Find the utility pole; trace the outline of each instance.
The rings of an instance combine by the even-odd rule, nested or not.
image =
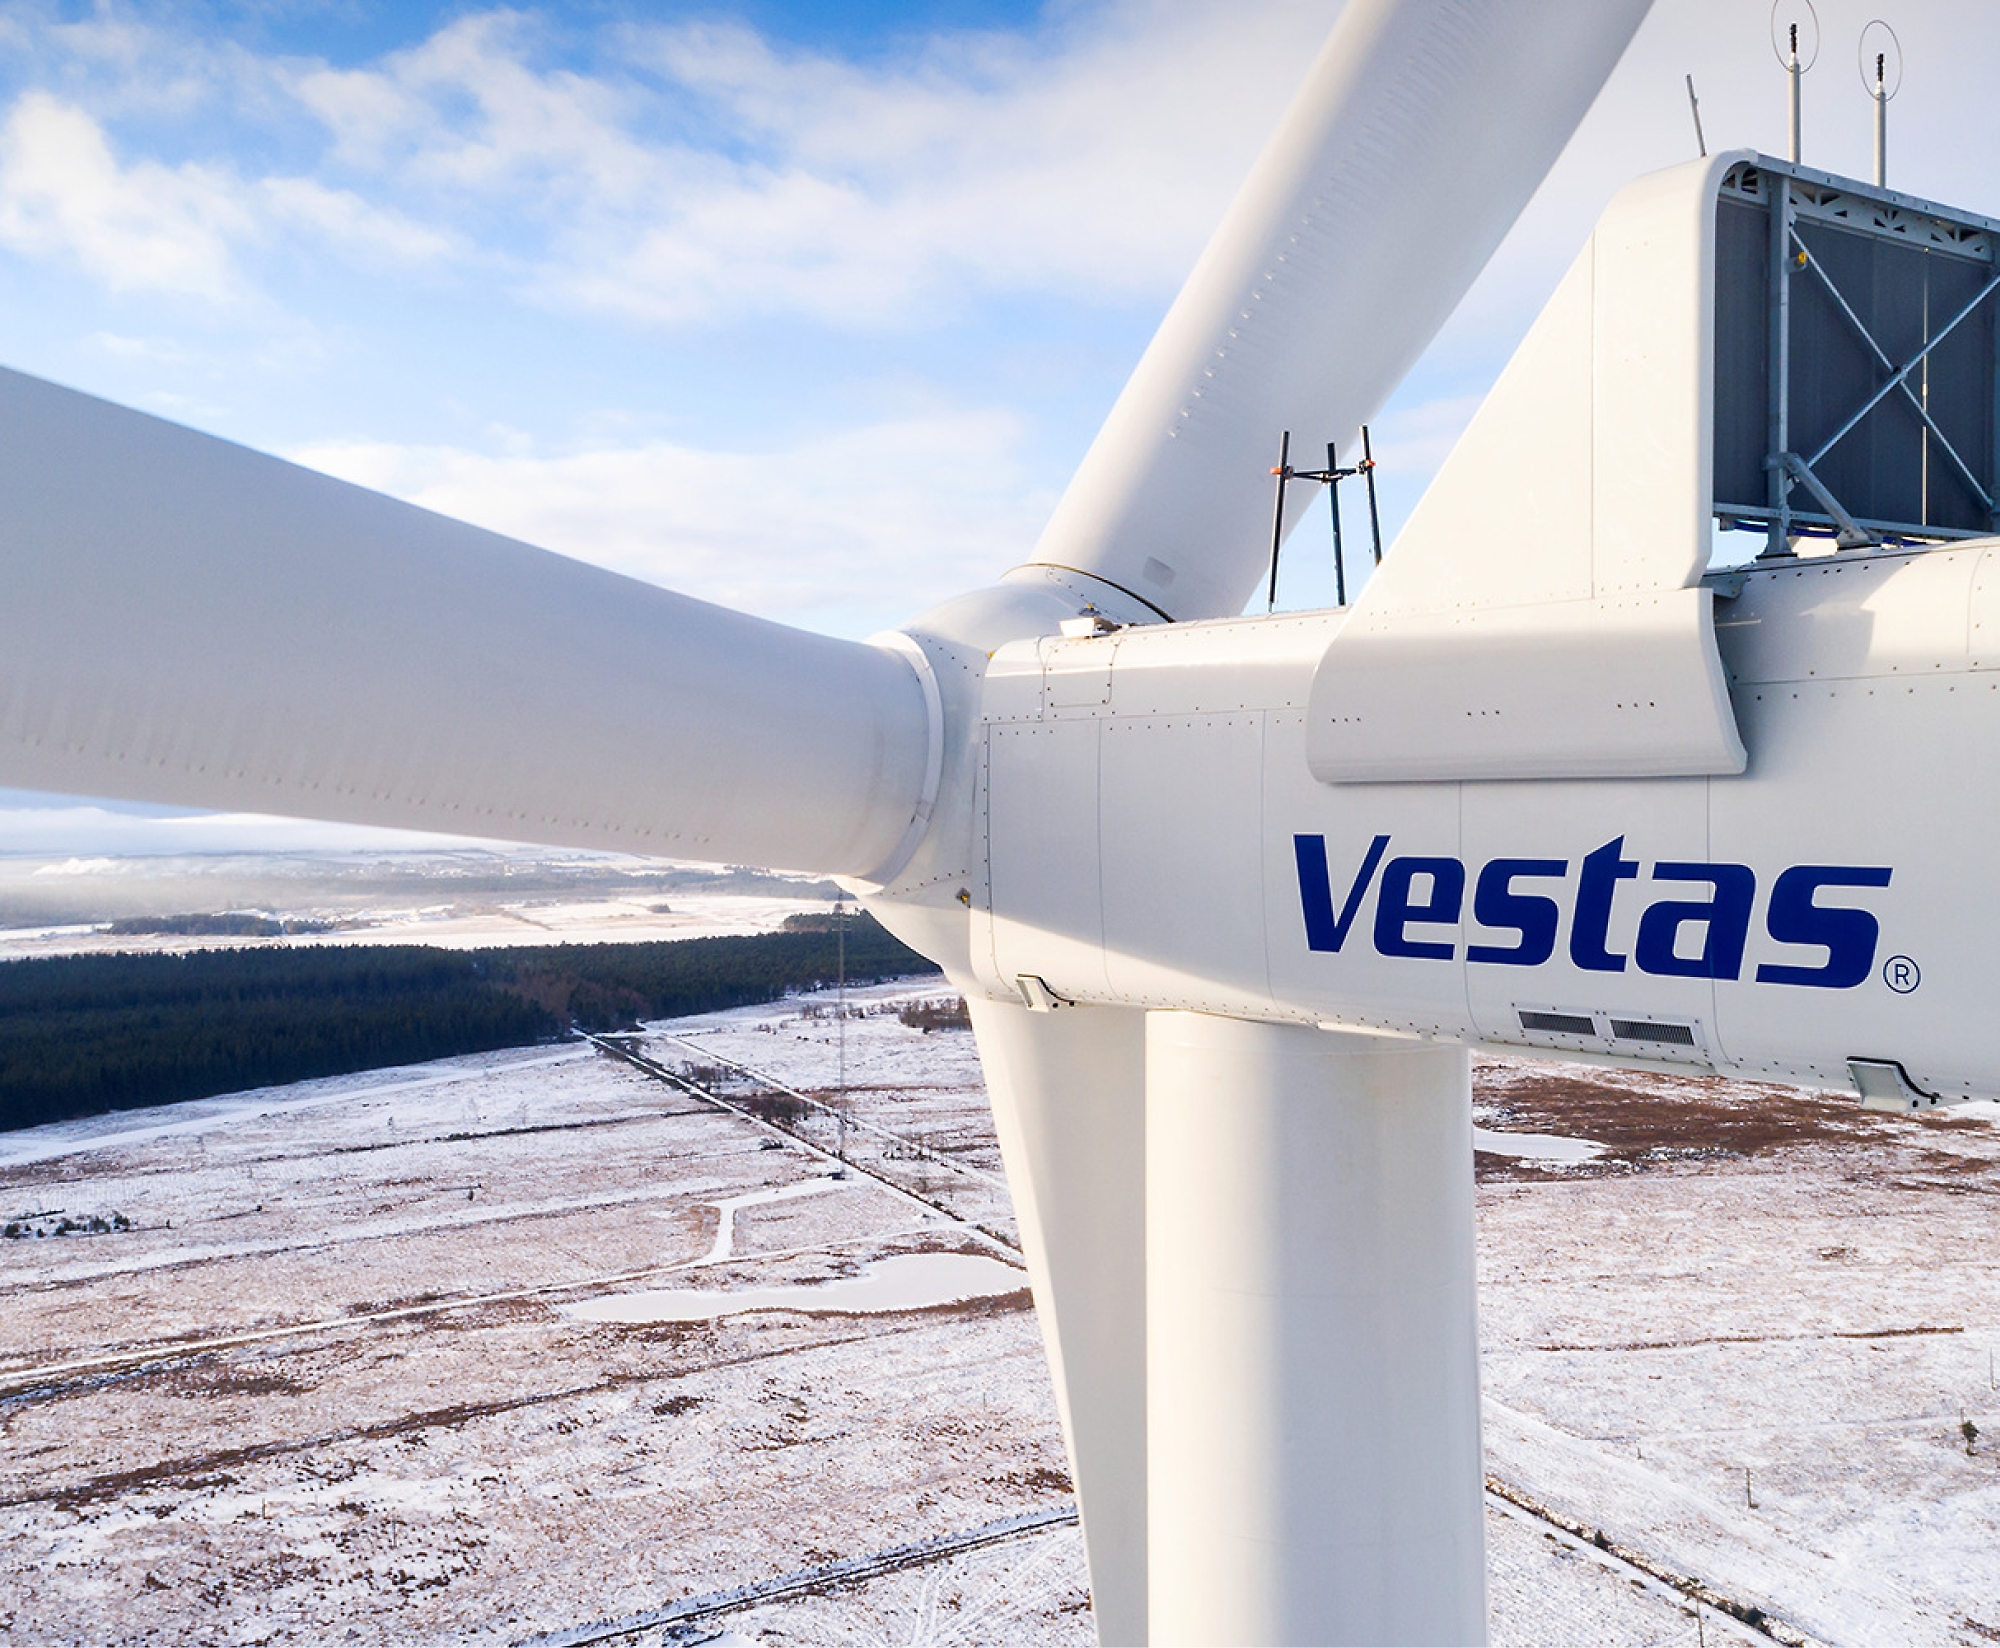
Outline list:
[[[844,935],[846,913],[844,897],[837,897],[834,910],[837,945],[837,1064],[836,1111],[838,1122],[837,1158],[844,1165],[846,1161],[847,1107],[846,1059],[845,1052],[846,1028]]]

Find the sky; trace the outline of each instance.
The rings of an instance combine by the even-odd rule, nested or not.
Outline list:
[[[831,633],[858,636],[892,625],[1025,559],[1066,480],[1340,9],[1338,0],[893,0],[488,6],[327,0],[129,5],[0,3],[0,361],[682,591]],[[1619,185],[1696,152],[1683,76],[1694,75],[1709,147],[1783,147],[1784,86],[1759,0],[1661,0],[1514,234],[1374,426],[1388,536],[1400,522]],[[1880,11],[1899,32],[1907,67],[1891,115],[1891,184],[2000,216],[2000,140],[1988,99],[2000,76],[2000,14],[1967,0],[1818,0],[1819,59],[1805,80],[1805,161],[1865,175],[1873,128],[1855,57],[1861,27]],[[1284,605],[1328,605],[1332,581],[1310,521],[1288,551]]]

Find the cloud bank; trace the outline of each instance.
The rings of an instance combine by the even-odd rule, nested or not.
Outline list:
[[[103,5],[78,21],[39,5],[0,5],[0,357],[632,574],[817,627],[864,634],[1020,560],[1119,384],[1339,10],[1338,0],[1068,0],[1020,30],[930,30],[866,52],[804,46],[710,8],[657,13],[491,6],[454,15],[393,47],[336,59],[201,12]],[[1756,14],[1729,0],[1662,0],[1523,222],[1377,426],[1390,531],[1435,468],[1608,197],[1630,175],[1692,155],[1683,75],[1695,75],[1713,144],[1779,144],[1783,86]],[[1910,75],[1891,118],[1898,183],[1993,210],[1987,152],[1962,134],[2000,67],[2000,25],[1968,0],[1937,0],[1902,28]],[[1827,53],[1806,86],[1808,159],[1837,170],[1867,166],[1867,103],[1843,56],[1867,8],[1823,0]]]

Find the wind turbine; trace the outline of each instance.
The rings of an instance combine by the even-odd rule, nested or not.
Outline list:
[[[1024,566],[865,645],[805,634],[612,575],[40,381],[0,373],[0,783],[834,873],[966,993],[985,1067],[1078,1487],[1099,1632],[1106,1642],[1477,1642],[1485,1626],[1468,1049],[1493,1046],[1849,1086],[1892,1105],[2000,1088],[2000,1060],[1967,914],[2000,909],[1993,855],[1957,854],[2000,784],[2000,562],[1980,543],[1904,553],[1838,502],[1827,452],[1796,451],[1778,388],[1764,467],[1718,469],[1718,329],[1746,325],[1717,269],[1754,268],[1777,312],[1833,204],[1819,176],[1737,152],[1640,180],[1617,199],[1359,602],[1336,612],[1237,618],[1265,568],[1267,456],[1277,430],[1350,432],[1377,408],[1486,262],[1625,48],[1648,0],[1352,0]],[[1773,556],[1749,574],[1707,575],[1712,513],[1727,481],[1764,489],[1733,513],[1770,524]],[[1793,530],[1828,516],[1876,547],[1855,557],[1788,559]]]

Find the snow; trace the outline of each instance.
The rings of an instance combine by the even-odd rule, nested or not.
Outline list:
[[[718,1214],[718,1225],[715,1238],[709,1250],[696,1264],[705,1265],[723,1262],[734,1255],[737,1212],[744,1208],[761,1206],[806,1195],[826,1194],[847,1188],[850,1181],[827,1176],[766,1188],[721,1200],[713,1204]]]
[[[1489,1398],[1483,1408],[1489,1467],[1544,1501],[1608,1508],[1613,1526],[1646,1528],[1650,1545],[1670,1541],[1676,1567],[1729,1596],[1750,1599],[1823,1641],[1863,1643],[1963,1641],[1949,1620],[1926,1620],[1924,1601],[1879,1569],[1796,1543],[1764,1518],[1731,1509],[1718,1495],[1689,1489],[1662,1472],[1567,1434]]]
[[[358,1099],[371,1102],[441,1086],[481,1082],[497,1071],[520,1072],[589,1059],[589,1050],[570,1045],[555,1049],[518,1049],[315,1080],[134,1112],[127,1111],[0,1134],[0,1167],[23,1166],[87,1152],[128,1148],[176,1136],[227,1132],[252,1119],[266,1119],[307,1108],[330,1105],[353,1106]]]
[[[789,1087],[823,1104],[790,1124],[829,1150],[847,1113],[850,1172],[833,1179],[824,1158],[582,1047],[471,1057],[0,1138],[0,1211],[125,1212],[133,1231],[0,1244],[0,1619],[19,1642],[511,1642],[1067,1503],[1072,1497],[1037,1330],[998,1242],[1014,1232],[970,1036],[900,1023],[937,986],[852,991],[847,1021],[815,997],[657,1026],[643,1045],[663,1063],[747,1068],[719,1079],[732,1104],[773,1105]],[[1487,1464],[1494,1482],[1560,1520],[1495,1501],[1488,1517],[1494,1642],[1628,1646],[1769,1641],[1679,1593],[1685,1579],[1825,1644],[1982,1642],[2000,1628],[2000,1390],[2000,1263],[1990,1212],[2000,1191],[2000,1107],[1902,1119],[1774,1089],[1509,1061],[1479,1066],[1479,1194]],[[996,1641],[1077,1648],[1091,1640],[1077,1530],[1060,1526],[844,1590],[748,1609],[710,1623],[768,1643]],[[1960,1412],[1983,1432],[1968,1455]]]
[[[1980,1110],[1882,1118],[1844,1099],[1624,1072],[1578,1086],[1575,1073],[1527,1061],[1480,1072],[1490,1105],[1542,1116],[1567,1105],[1600,1125],[1624,1104],[1627,1130],[1600,1159],[1529,1182],[1491,1176],[1481,1190],[1480,1239],[1488,1471],[1511,1486],[1824,1643],[1984,1641],[2000,1627],[2000,1459],[1982,1443],[1967,1455],[1960,1415],[1987,1431],[2000,1411],[1992,1370],[2000,1339],[2000,1263],[1991,1215],[2000,1186],[2000,1136]]]
[[[78,954],[310,945],[422,944],[452,949],[641,941],[776,931],[794,913],[825,910],[833,889],[812,878],[727,874],[665,861],[518,848],[486,847],[416,852],[144,855],[50,858],[0,851],[0,960]],[[112,917],[254,912],[322,928],[279,937],[110,933]]]
[[[1509,1132],[1475,1125],[1473,1132],[1474,1151],[1521,1160],[1572,1163],[1591,1161],[1603,1155],[1607,1147],[1594,1141],[1557,1135]]]
[[[1704,1606],[1698,1627],[1694,1612],[1700,1605],[1644,1573],[1606,1557],[1601,1550],[1489,1496],[1487,1548],[1492,1643],[1503,1648],[1680,1648],[1701,1642],[1723,1648],[1768,1647],[1770,1638]]]
[[[983,1255],[924,1253],[903,1255],[864,1265],[856,1275],[787,1285],[728,1289],[664,1289],[620,1293],[563,1307],[566,1315],[583,1321],[635,1323],[700,1321],[749,1312],[775,1310],[861,1314],[928,1309],[950,1303],[1017,1292],[1027,1285],[1023,1270]]]
[[[86,954],[150,952],[176,953],[199,949],[418,944],[452,950],[579,943],[625,943],[775,932],[791,914],[823,911],[824,905],[814,898],[724,894],[676,896],[664,910],[645,898],[610,897],[553,902],[515,901],[402,908],[379,905],[331,917],[324,911],[270,910],[276,918],[339,919],[338,927],[275,937],[112,933],[100,925],[70,924],[0,928],[0,959]]]

